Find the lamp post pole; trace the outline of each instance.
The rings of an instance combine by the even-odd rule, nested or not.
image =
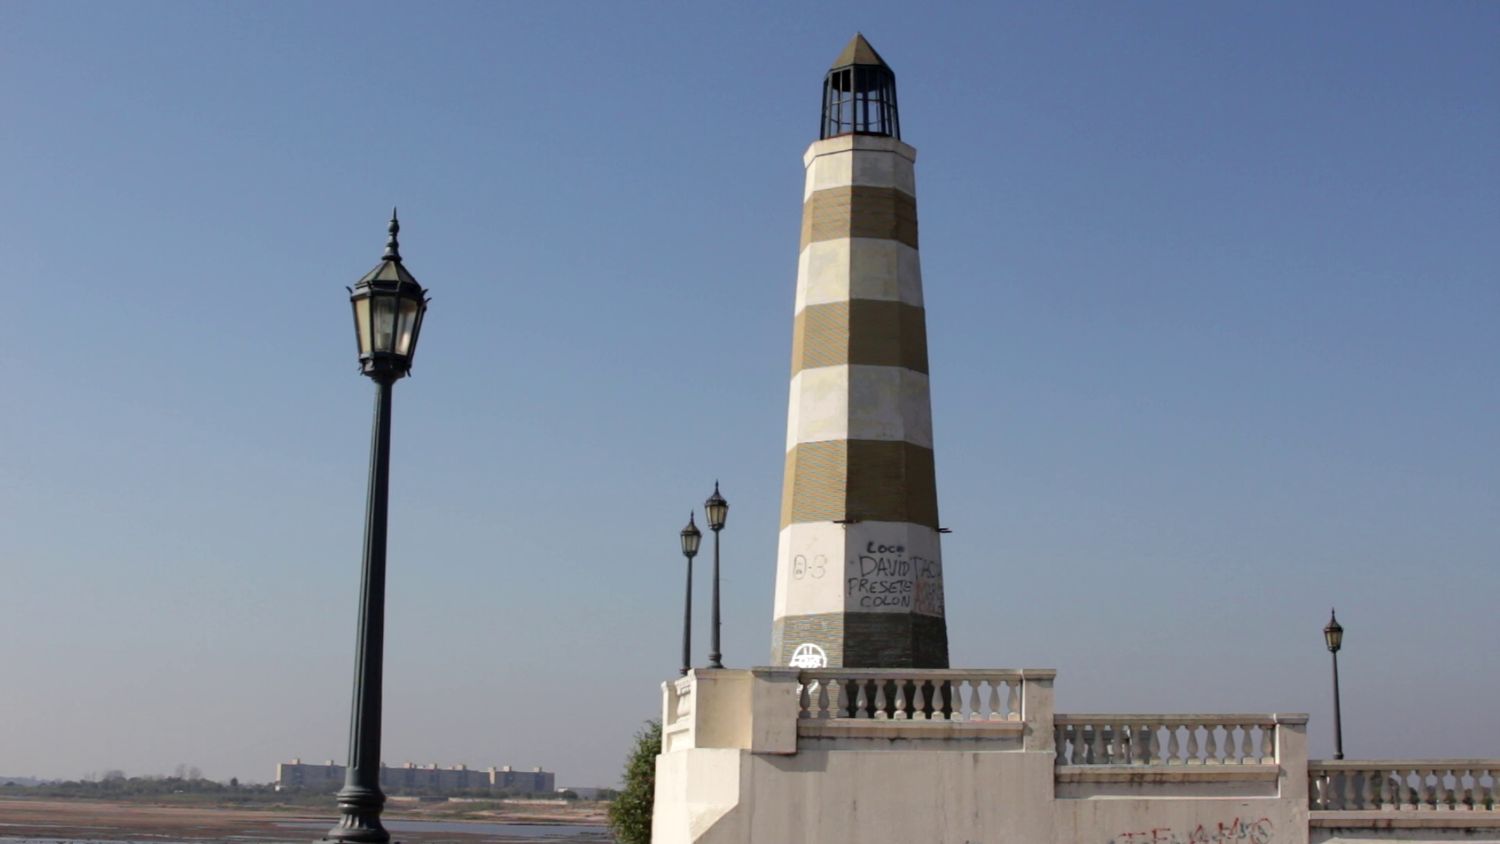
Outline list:
[[[1335,745],[1334,760],[1342,760],[1344,756],[1342,744],[1340,695],[1337,654],[1341,648],[1343,629],[1337,621],[1335,612],[1331,612],[1330,622],[1324,627],[1325,642],[1332,656],[1333,712],[1334,740]]]
[[[692,579],[693,559],[697,554],[701,540],[701,532],[694,523],[694,515],[690,512],[690,522],[680,533],[682,553],[686,559],[686,579],[681,667],[680,674],[685,677],[691,666],[691,626],[692,604]]]
[[[345,784],[336,797],[343,818],[324,840],[356,842],[388,842],[391,838],[379,819],[385,799],[379,783],[383,678],[383,650],[390,432],[393,378],[378,377],[372,436],[371,461],[365,526],[364,549],[348,759]]]
[[[728,502],[720,495],[718,482],[716,480],[714,491],[704,504],[706,517],[714,536],[714,556],[711,621],[711,644],[709,656],[709,668],[723,669],[720,641],[721,624],[720,611],[720,534],[727,520]]]
[[[384,619],[391,418],[393,384],[409,372],[426,304],[426,292],[403,266],[396,237],[400,227],[393,212],[386,251],[381,263],[350,290],[362,371],[377,384],[371,440],[371,459],[365,525],[348,761],[345,784],[336,797],[341,817],[339,823],[325,834],[323,841],[387,844],[391,836],[379,820],[385,799],[380,783]]]

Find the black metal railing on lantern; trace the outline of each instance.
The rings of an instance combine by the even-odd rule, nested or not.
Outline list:
[[[894,75],[887,67],[856,65],[830,70],[824,87],[822,139],[850,134],[887,136],[900,139],[900,124]]]

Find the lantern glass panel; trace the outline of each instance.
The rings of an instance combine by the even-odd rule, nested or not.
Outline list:
[[[369,355],[371,351],[372,339],[370,298],[366,297],[356,298],[353,303],[359,353],[362,357]]]
[[[701,539],[701,533],[695,530],[684,530],[681,535],[682,549],[685,555],[691,556],[697,554]]]
[[[724,527],[726,520],[728,507],[726,502],[718,502],[716,503],[710,503],[705,506],[706,515],[708,519],[710,526],[717,529]]]
[[[396,328],[396,302],[393,296],[385,295],[374,297],[372,306],[373,316],[373,351],[377,353],[389,353],[393,351]]]
[[[399,316],[396,331],[396,344],[395,353],[401,356],[410,356],[413,350],[419,313],[421,308],[421,302],[415,299],[404,298],[400,299]]]

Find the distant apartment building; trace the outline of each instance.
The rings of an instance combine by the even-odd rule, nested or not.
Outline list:
[[[462,765],[440,768],[436,764],[420,765],[408,762],[398,767],[381,765],[380,780],[383,789],[390,792],[413,792],[431,794],[445,794],[487,790],[497,792],[534,794],[555,792],[555,774],[536,767],[528,771],[516,771],[510,765],[479,770]],[[278,790],[290,788],[319,789],[336,789],[342,786],[345,776],[345,767],[330,760],[323,764],[308,764],[295,758],[291,762],[277,764],[275,785]]]

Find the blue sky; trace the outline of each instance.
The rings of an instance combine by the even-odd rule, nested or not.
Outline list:
[[[1347,630],[1343,659],[1346,751],[1356,756],[1499,756],[1500,518],[1500,156],[1500,5],[1444,4],[727,4],[6,4],[0,14],[0,242],[8,283],[0,441],[0,774],[72,777],[113,767],[144,774],[193,763],[212,777],[269,780],[277,760],[344,758],[372,387],[357,375],[345,288],[378,261],[390,205],[402,206],[404,255],[433,296],[414,375],[396,390],[385,751],[387,761],[547,766],[566,784],[608,783],[677,663],[682,574],[675,533],[719,477],[732,508],[725,539],[725,661],[759,665],[768,653],[804,148],[815,137],[822,72],[857,28],[898,72],[905,139],[916,146],[937,454],[954,664],[1056,667],[1062,711],[1310,711],[1313,754],[1330,753],[1328,666],[1319,631],[1335,603]]]

